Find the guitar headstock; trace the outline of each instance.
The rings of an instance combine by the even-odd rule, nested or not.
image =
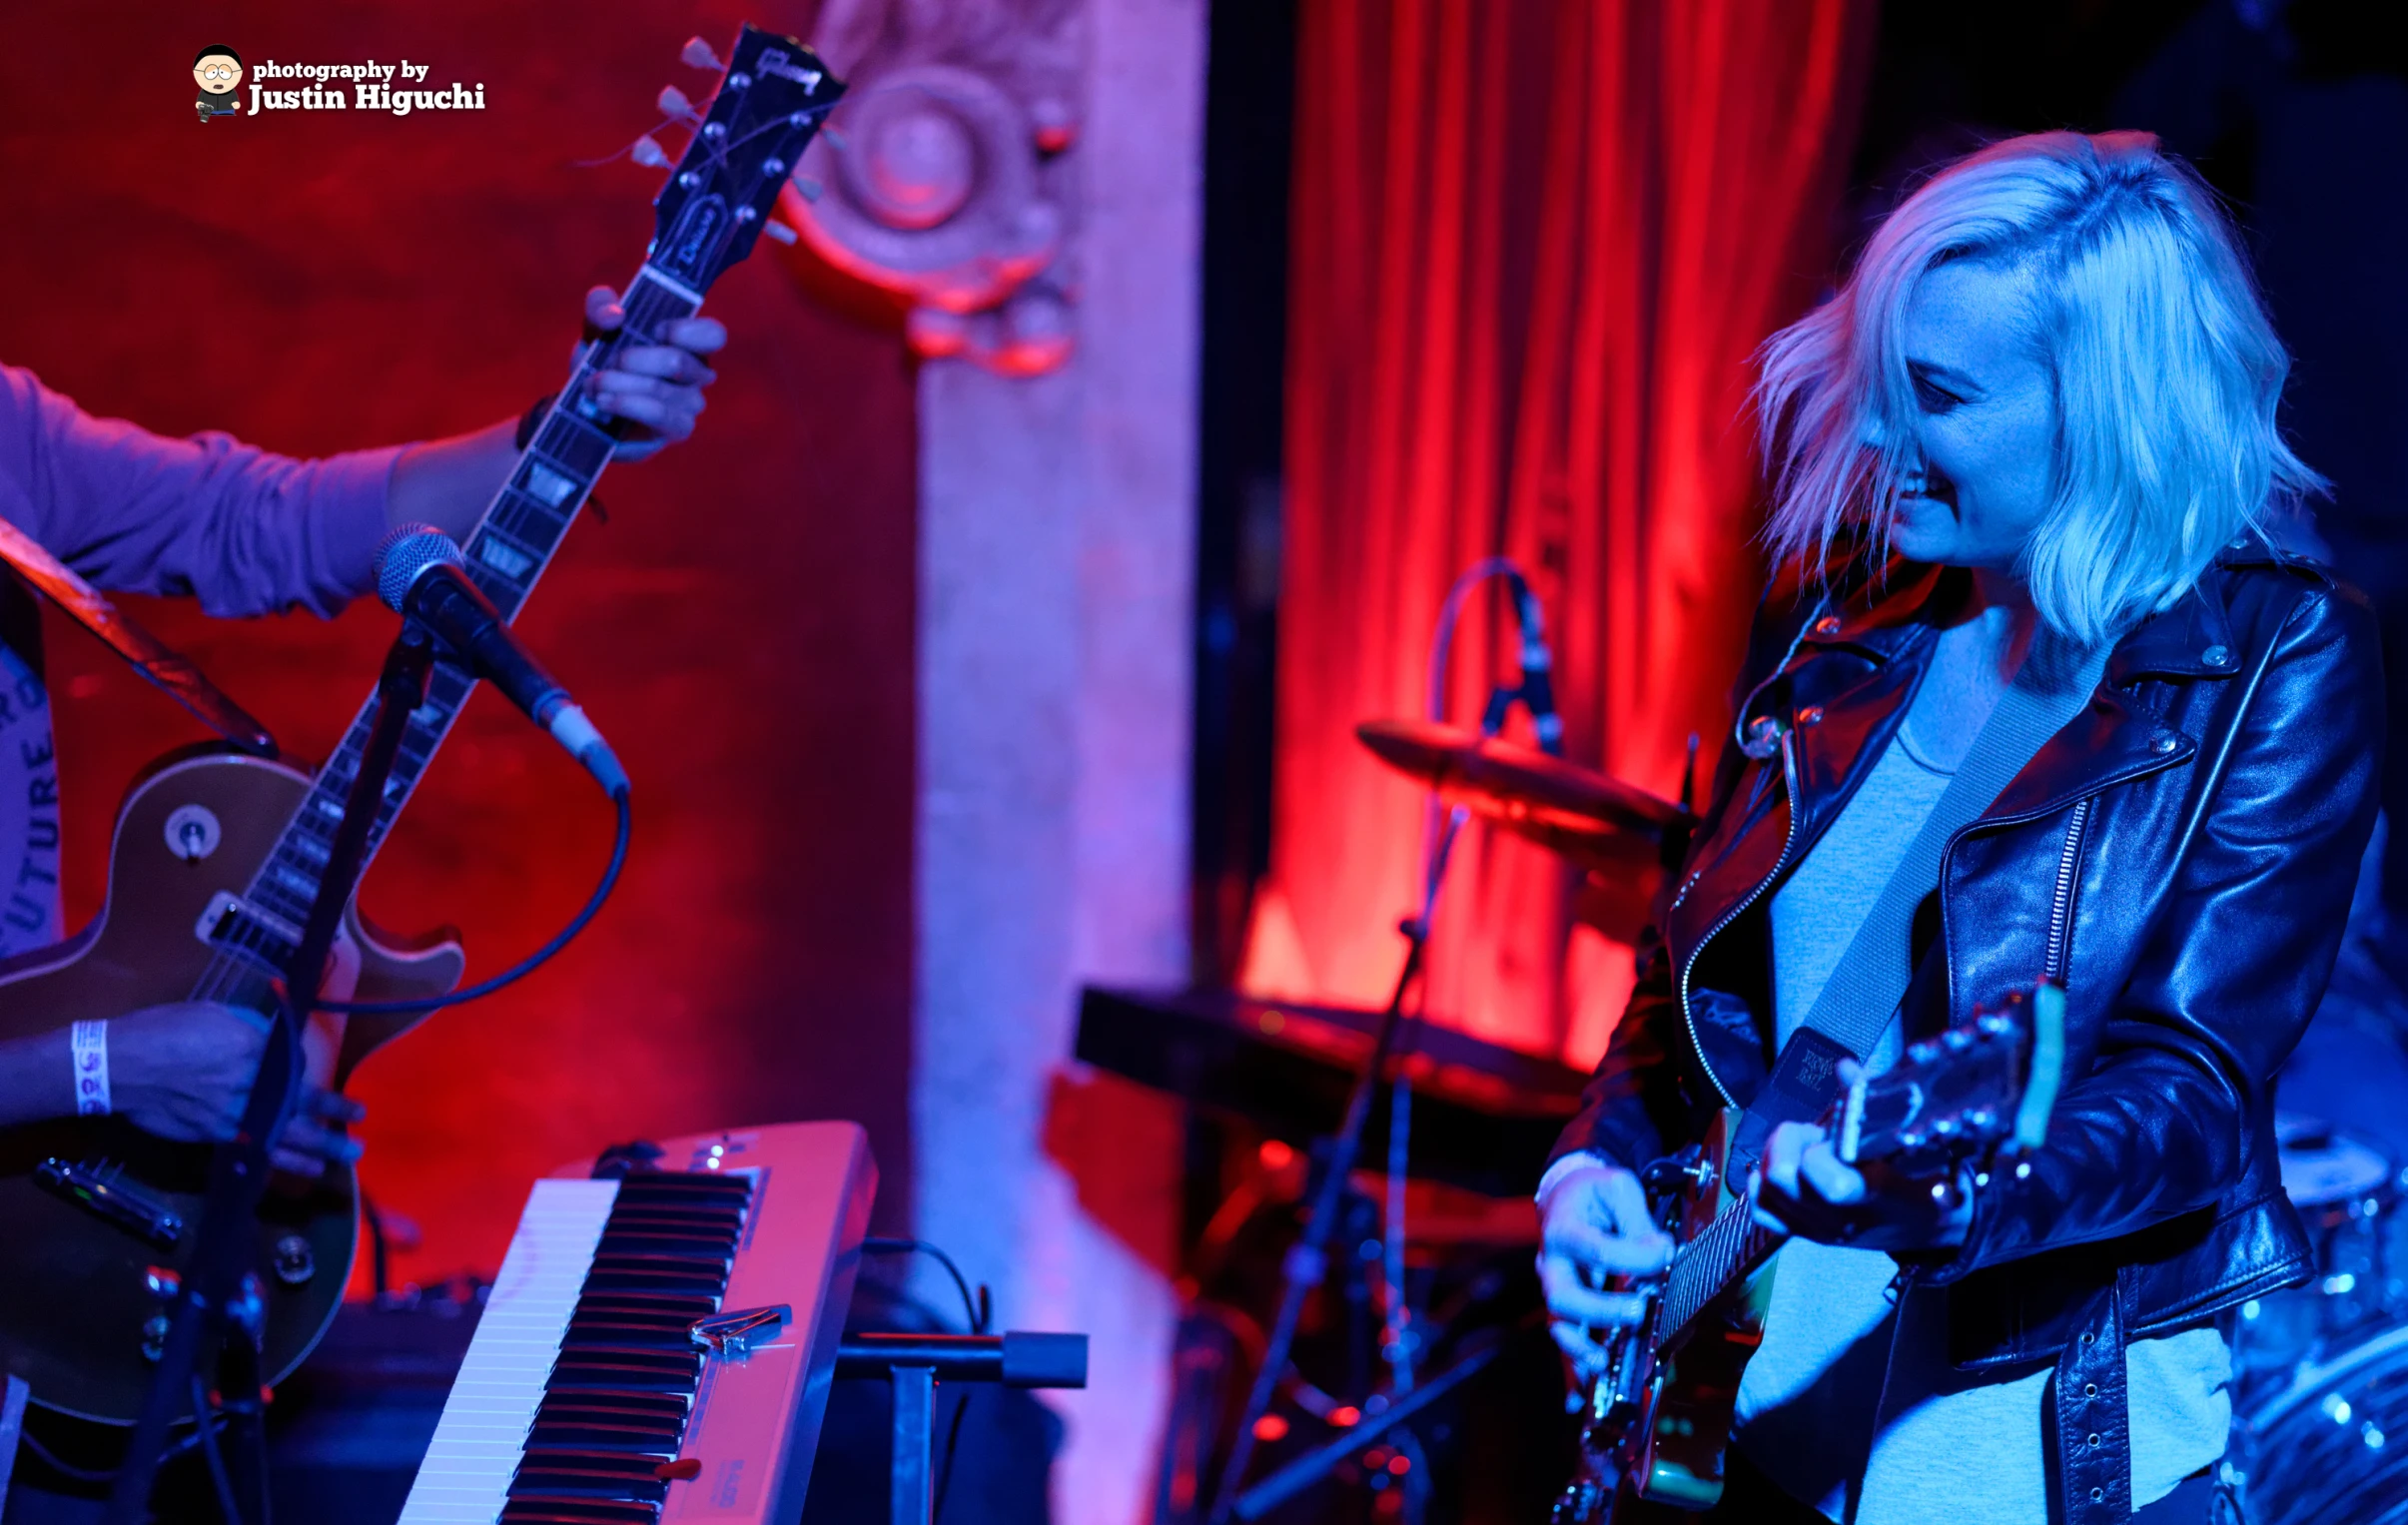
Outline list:
[[[722,272],[748,255],[802,152],[846,89],[809,48],[795,39],[744,25],[721,79],[685,149],[654,202],[657,220],[648,263],[696,292],[705,291]]]
[[[1840,1103],[1839,1153],[1847,1162],[1880,1159],[1911,1175],[1943,1174],[1958,1162],[2007,1145],[2025,1151],[2041,1144],[2062,1074],[2064,992],[2046,983],[2028,994],[2016,993],[1996,1006],[1979,1010],[1971,1023],[1910,1047],[1897,1065],[1877,1077],[1861,1077]]]

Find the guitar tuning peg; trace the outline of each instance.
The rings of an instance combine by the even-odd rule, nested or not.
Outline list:
[[[773,218],[764,222],[762,231],[776,242],[791,247],[799,241],[799,232],[788,225]]]
[[[832,126],[823,126],[817,136],[829,145],[830,149],[839,153],[845,152],[849,146],[847,138],[843,131]]]
[[[647,134],[637,138],[631,146],[630,155],[634,162],[640,165],[653,168],[667,168],[671,162],[659,143]]]
[[[664,116],[679,119],[690,119],[694,114],[690,99],[681,91],[672,85],[663,87],[656,99],[656,105]]]
[[[816,203],[824,193],[824,185],[814,178],[797,175],[792,178],[795,188],[806,202]]]
[[[719,58],[708,42],[698,36],[690,38],[683,46],[679,55],[682,62],[692,67],[723,73],[726,66]]]

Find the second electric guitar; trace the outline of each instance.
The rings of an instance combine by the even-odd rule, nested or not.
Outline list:
[[[117,817],[105,908],[76,939],[0,969],[0,1039],[26,1036],[151,1006],[198,999],[268,1011],[306,919],[375,713],[373,697],[315,778],[287,763],[210,749],[165,758],[135,783]],[[0,1364],[29,1382],[34,1403],[102,1422],[130,1425],[141,1408],[208,1172],[209,1147],[166,1143],[110,1118],[0,1131]],[[572,375],[465,547],[469,574],[505,617],[515,617],[610,456],[615,432],[590,401],[586,382],[625,344],[649,343],[662,325],[694,315],[716,277],[747,256],[800,154],[845,87],[798,41],[745,26],[717,90],[657,199],[654,240],[625,294],[623,330],[580,351]],[[264,1310],[262,1371],[280,1382],[318,1340],[343,1296],[357,1243],[357,1186],[348,1168],[330,1168],[320,1181],[273,1186],[257,1232]],[[354,908],[346,922],[362,952],[361,1001],[427,1000],[456,985],[464,957],[447,933],[404,945],[362,925]],[[373,855],[470,693],[471,678],[438,663],[425,706],[414,712],[369,842]],[[339,1085],[366,1056],[413,1024],[410,1017],[352,1017],[345,1030],[335,1078]]]

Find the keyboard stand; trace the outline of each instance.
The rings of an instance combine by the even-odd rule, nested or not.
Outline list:
[[[840,1379],[886,1377],[894,1392],[889,1525],[932,1525],[936,1488],[931,1456],[934,1387],[939,1380],[992,1382],[1017,1388],[1085,1388],[1089,1339],[1083,1334],[1009,1332],[1000,1336],[893,1333],[864,1333],[845,1338],[839,1348],[835,1375]]]

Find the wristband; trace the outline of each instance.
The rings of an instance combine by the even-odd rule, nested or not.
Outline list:
[[[75,1093],[75,1110],[78,1116],[103,1116],[112,1112],[106,1021],[75,1021],[70,1028],[70,1044]]]

